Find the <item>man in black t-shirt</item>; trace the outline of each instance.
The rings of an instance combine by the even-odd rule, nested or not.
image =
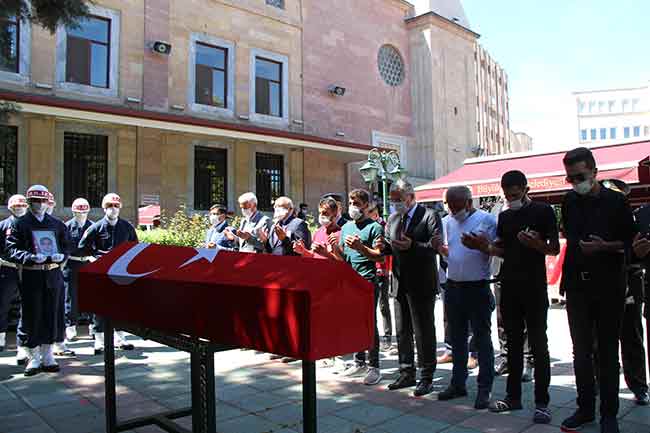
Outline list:
[[[502,176],[501,185],[509,208],[499,215],[496,241],[483,247],[484,251],[504,259],[500,270],[501,286],[501,311],[507,339],[507,359],[509,370],[505,398],[491,402],[490,412],[502,412],[522,409],[521,396],[524,350],[524,329],[528,331],[529,343],[535,366],[535,394],[536,410],[533,419],[535,423],[546,424],[552,420],[549,408],[550,360],[546,330],[547,326],[548,298],[545,259],[546,255],[558,255],[560,250],[556,216],[550,205],[529,200],[526,175],[519,171],[509,171]]]

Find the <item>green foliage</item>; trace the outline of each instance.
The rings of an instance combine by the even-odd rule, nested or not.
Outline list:
[[[31,0],[31,9],[27,0],[0,0],[0,16],[4,17],[13,16],[19,17],[23,21],[28,21],[43,27],[53,34],[59,24],[73,27],[77,26],[78,20],[89,15],[88,4],[94,2],[86,0]]]
[[[160,228],[148,231],[138,230],[138,238],[140,242],[152,243],[163,245],[169,245],[193,247],[202,247],[209,224],[208,219],[204,216],[200,214],[187,214],[185,206],[182,206],[172,217],[168,218],[163,215],[162,220],[162,228]]]

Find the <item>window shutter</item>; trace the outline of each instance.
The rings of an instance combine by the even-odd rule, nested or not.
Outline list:
[[[90,72],[91,50],[90,42],[87,40],[69,36],[68,34],[67,41],[66,79],[67,83],[68,82],[90,85]]]

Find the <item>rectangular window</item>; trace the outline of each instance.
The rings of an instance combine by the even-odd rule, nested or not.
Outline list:
[[[279,8],[284,9],[284,0],[266,0],[266,4],[272,6]]]
[[[195,102],[199,104],[208,105],[223,108],[227,108],[228,88],[228,49],[217,47],[197,42],[196,45],[196,77]]]
[[[623,100],[622,103],[622,112],[628,112],[629,110],[629,100]]]
[[[615,101],[609,101],[608,105],[608,110],[610,113],[614,112],[615,106]]]
[[[599,113],[603,113],[605,110],[605,102],[603,101],[599,101],[598,104],[598,111]]]
[[[596,129],[592,129],[591,128],[590,133],[591,140],[596,140],[597,138],[597,131]]]
[[[284,159],[282,155],[277,155],[262,153],[256,153],[256,188],[259,210],[268,211],[272,210],[274,200],[279,197],[284,195]]]
[[[650,126],[645,126],[644,129],[644,134],[645,136],[649,136],[650,134]]]
[[[15,73],[19,73],[19,55],[20,27],[19,22],[14,15],[14,17],[0,18],[0,38],[4,39],[0,45],[0,71]]]
[[[11,126],[0,126],[0,202],[6,203],[11,195],[17,194],[17,190],[18,136],[18,132],[17,127]]]
[[[209,147],[195,147],[194,188],[194,209],[199,210],[208,210],[212,205],[217,204],[227,206],[227,151],[224,149],[217,149]]]
[[[616,139],[616,137],[617,129],[615,128],[610,128],[610,139]]]
[[[583,113],[585,110],[585,103],[581,101],[578,104],[578,111],[579,113]]]
[[[600,138],[601,140],[605,140],[607,137],[607,129],[605,128],[601,128],[600,131]]]
[[[88,134],[64,132],[64,206],[70,206],[75,199],[81,197],[86,198],[92,207],[100,207],[102,198],[107,192],[108,166],[108,136]]]
[[[67,28],[67,37],[66,81],[96,87],[109,88],[110,19],[95,17],[90,17],[80,22],[78,28]]]
[[[630,138],[630,127],[624,127],[624,138]]]
[[[282,63],[269,60],[259,57],[255,57],[255,105],[256,113],[276,117],[283,117],[282,70]]]
[[[595,101],[591,101],[590,103],[589,101],[589,113],[594,113],[596,109],[596,103]]]
[[[641,133],[641,127],[639,126],[635,126],[633,129],[633,133],[634,137],[639,137]]]
[[[581,139],[582,141],[586,141],[588,138],[587,129],[582,129],[581,132]]]

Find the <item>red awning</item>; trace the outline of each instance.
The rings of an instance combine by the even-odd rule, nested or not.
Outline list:
[[[138,225],[153,225],[155,218],[160,218],[161,212],[160,206],[156,205],[150,205],[139,208],[139,214]]]
[[[520,170],[526,174],[532,193],[568,190],[570,186],[565,182],[565,174],[562,161],[565,151],[540,154],[523,154],[507,156],[480,158],[466,160],[464,166],[428,184],[416,188],[416,197],[419,202],[427,202],[442,201],[446,190],[453,186],[465,185],[471,189],[474,197],[494,196],[501,193],[500,180],[502,175],[509,170]],[[631,185],[650,182],[650,171],[648,164],[650,157],[650,141],[605,146],[592,149],[599,168],[599,179],[620,179]]]

